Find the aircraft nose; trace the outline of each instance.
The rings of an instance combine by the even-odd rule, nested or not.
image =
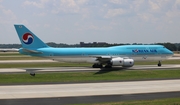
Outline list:
[[[167,49],[168,51],[167,50],[168,54],[174,55],[172,54],[175,54],[171,51]]]

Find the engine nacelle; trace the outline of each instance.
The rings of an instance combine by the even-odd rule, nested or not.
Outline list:
[[[127,58],[127,59],[122,58],[118,57],[119,58],[114,58],[111,60],[112,66],[119,66],[128,67],[132,67],[134,64],[134,60],[132,59]]]

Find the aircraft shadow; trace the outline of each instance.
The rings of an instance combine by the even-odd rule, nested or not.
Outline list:
[[[112,68],[101,68],[98,72],[94,73],[95,75],[98,74],[102,74],[114,71],[122,71],[128,69],[126,66],[126,68],[124,67],[114,67]]]
[[[113,67],[111,68],[100,68],[100,70],[98,72],[94,73],[94,75],[107,73],[115,71],[121,71],[129,69],[126,67]],[[45,69],[38,68],[40,69],[37,68],[33,69],[35,68],[32,68],[28,69],[23,69],[27,71],[26,72],[30,73],[33,72],[37,72]]]

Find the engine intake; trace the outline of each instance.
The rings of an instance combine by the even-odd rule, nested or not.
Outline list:
[[[125,59],[120,57],[116,58],[114,58],[111,60],[112,66],[119,66],[128,67],[132,67],[134,64],[134,60],[132,59],[128,59],[130,58]]]

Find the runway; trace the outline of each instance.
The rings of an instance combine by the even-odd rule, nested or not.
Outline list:
[[[119,82],[115,82],[93,83],[85,83],[63,84],[50,84],[42,85],[44,84],[38,85],[5,85],[0,86],[0,105],[51,105],[49,104],[56,105],[63,105],[76,104],[89,103],[110,102],[115,102],[131,100],[148,100],[152,99],[171,98],[180,97],[180,79],[176,79],[172,80],[163,80],[143,81],[139,81]]]
[[[86,72],[97,71],[110,70],[108,71],[113,70],[155,70],[153,69],[157,70],[157,69],[161,70],[172,69],[176,69],[180,68],[180,65],[164,65],[160,67],[159,67],[155,65],[133,65],[135,66],[128,68],[116,67],[105,69],[107,68],[100,68],[102,69],[98,68],[84,67],[55,67],[39,68],[2,68],[0,69],[0,73],[22,73],[39,72],[43,73],[44,72]]]
[[[114,82],[98,83],[94,83],[66,84],[56,84],[36,85],[18,85],[4,86],[0,86],[0,99],[12,99],[31,98],[39,98],[58,97],[68,97],[89,96],[108,95],[115,95],[134,94],[150,93],[163,92],[173,92],[180,91],[180,79],[175,79],[177,80],[164,80],[144,81],[140,81],[120,82]]]
[[[180,92],[166,92],[164,93],[151,93],[139,94],[121,95],[110,95],[92,96],[74,97],[61,97],[43,98],[36,98],[18,99],[0,99],[0,105],[63,105],[78,104],[82,104],[83,102],[83,105],[86,104],[95,103],[116,102],[140,100],[154,100],[168,98],[179,98],[180,96]]]

